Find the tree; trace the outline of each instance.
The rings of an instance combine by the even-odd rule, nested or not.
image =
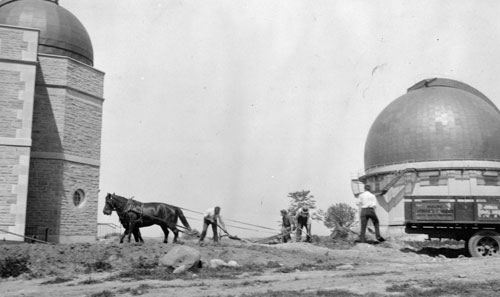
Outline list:
[[[339,237],[343,238],[347,237],[349,232],[349,228],[356,220],[356,209],[349,205],[345,203],[336,203],[327,209],[326,214],[320,211],[323,216],[323,220],[324,224],[327,228],[332,229],[332,237]]]
[[[309,210],[316,209],[316,202],[313,195],[311,195],[309,191],[301,190],[303,191],[298,191],[289,193],[288,196],[291,200],[288,209],[288,213],[292,215],[296,214],[297,210],[302,207],[307,206]],[[320,212],[316,213],[317,212],[311,212],[311,218],[314,220],[322,220]]]

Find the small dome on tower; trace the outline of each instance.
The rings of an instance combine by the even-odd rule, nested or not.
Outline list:
[[[463,83],[447,79],[435,78],[422,81],[411,87],[406,94],[396,99],[383,110],[376,119],[369,132],[365,147],[365,170],[376,166],[412,162],[451,160],[500,160],[500,111],[488,98],[475,89]]]
[[[79,20],[74,15],[64,8],[58,5],[58,1],[38,0],[5,0],[0,2],[0,24],[30,28],[34,28],[40,30],[39,45],[38,49],[39,53],[67,56],[91,66],[93,65],[93,50],[90,38],[86,30]]]

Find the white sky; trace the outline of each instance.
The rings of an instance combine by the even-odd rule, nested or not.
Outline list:
[[[118,222],[116,216],[102,216],[103,199],[108,191],[145,202],[165,202],[201,212],[215,205],[221,206],[223,217],[278,229],[279,210],[288,206],[288,192],[308,190],[316,197],[318,207],[325,210],[334,203],[345,202],[355,206],[349,180],[363,169],[364,144],[370,128],[377,115],[392,101],[405,93],[407,88],[423,79],[437,77],[456,79],[473,86],[500,106],[500,47],[498,14],[500,1],[362,1],[228,0],[224,1],[140,0],[60,0],[59,4],[73,13],[85,26],[93,42],[95,67],[105,73],[99,218],[101,222]],[[228,228],[231,232],[243,236],[268,236],[272,234]],[[160,227],[141,229],[145,236],[161,235]],[[329,234],[319,221],[313,224],[313,233]],[[201,221],[190,220],[192,226],[201,230]],[[200,219],[201,215],[185,212],[190,217]]]

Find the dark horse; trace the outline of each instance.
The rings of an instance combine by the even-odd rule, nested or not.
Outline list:
[[[131,239],[131,234],[135,232],[138,228],[150,226],[155,224],[160,226],[165,234],[164,243],[168,243],[169,228],[174,234],[173,243],[177,242],[178,235],[177,222],[179,218],[187,231],[192,231],[181,209],[177,207],[163,203],[152,202],[150,203],[143,203],[117,195],[108,193],[105,199],[105,205],[103,211],[104,215],[111,215],[112,211],[116,211],[119,217],[121,222],[128,226],[125,231],[120,240],[121,244],[125,236],[128,235],[128,243]]]

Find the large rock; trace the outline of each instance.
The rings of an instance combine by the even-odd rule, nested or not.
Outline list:
[[[159,265],[173,268],[175,269],[184,265],[186,269],[190,269],[198,266],[200,262],[201,256],[200,252],[196,249],[186,246],[182,245],[178,245],[173,247],[170,251],[159,259]]]

